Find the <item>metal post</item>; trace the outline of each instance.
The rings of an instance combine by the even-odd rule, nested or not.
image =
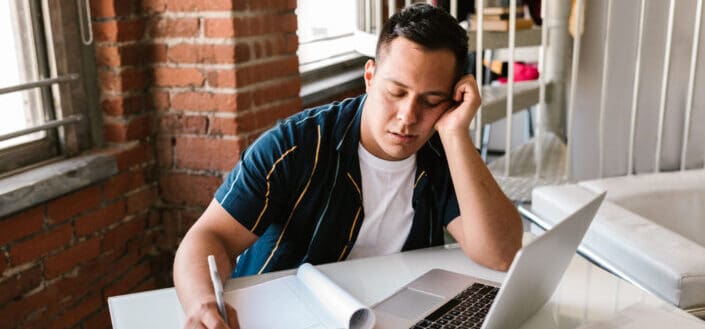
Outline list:
[[[476,0],[476,17],[477,21],[476,36],[475,59],[475,76],[481,98],[483,95],[483,67],[482,63],[483,55],[483,41],[484,31],[483,27],[484,21],[484,0]],[[475,139],[477,146],[481,146],[483,137],[482,134],[483,125],[482,120],[482,106],[480,105],[474,119],[475,123]]]
[[[702,0],[698,0],[696,7],[694,29],[690,67],[690,73],[688,87],[685,122],[684,125],[682,149],[680,165],[680,171],[685,170],[686,162],[686,156],[688,144],[688,138],[690,127],[691,114],[693,106],[695,75],[698,61],[697,58],[699,45],[700,31],[701,26],[703,1]]]
[[[539,124],[547,131],[553,132],[558,136],[563,139],[567,138],[564,131],[566,122],[565,114],[566,100],[566,82],[568,63],[567,61],[570,57],[570,36],[567,28],[571,2],[564,0],[546,0],[541,5],[547,5],[547,16],[543,23],[543,29],[550,29],[548,35],[549,39],[547,43],[546,56],[546,80],[552,83],[550,97],[547,101],[545,110],[542,116],[544,121]]]
[[[599,113],[599,117],[598,136],[599,140],[598,169],[598,177],[604,177],[605,131],[605,117],[606,99],[610,57],[609,56],[609,45],[611,30],[612,0],[608,0],[605,18],[606,19],[604,39],[605,41],[605,45],[603,51],[603,59],[601,89]]]
[[[577,0],[576,5],[576,11],[577,13],[574,21],[576,34],[573,40],[573,51],[572,58],[570,90],[567,119],[567,140],[565,170],[565,177],[567,181],[571,178],[571,161],[572,139],[573,119],[577,86],[578,67],[580,58],[580,51],[582,34],[580,28],[582,15],[580,14],[584,5],[584,0]]]
[[[546,100],[545,96],[546,90],[545,86],[547,82],[545,75],[546,50],[548,35],[548,28],[543,28],[542,31],[541,46],[539,50],[539,102],[536,114],[536,130],[534,148],[535,176],[536,179],[540,178],[543,166],[543,160],[542,156],[543,152],[542,146],[542,142],[545,126],[542,125],[543,121],[543,115],[546,109]],[[541,18],[545,20],[547,11],[545,5],[541,5]]]
[[[510,0],[509,39],[508,77],[507,96],[506,121],[505,159],[505,176],[510,176],[511,158],[512,130],[512,121],[514,92],[514,55],[516,31],[516,0]]]
[[[388,0],[387,4],[388,6],[388,17],[391,17],[396,11],[396,1],[394,0]]]
[[[644,27],[645,9],[646,5],[645,0],[641,0],[640,14],[638,31],[637,50],[635,65],[634,82],[632,101],[631,115],[628,160],[628,167],[627,174],[631,175],[635,172],[634,167],[634,151],[636,128],[636,121],[638,110],[638,98],[640,85],[640,81],[641,69],[640,71],[643,45],[643,35]]]
[[[667,31],[665,50],[664,48],[665,54],[663,68],[662,81],[660,97],[659,116],[657,132],[657,140],[654,171],[659,173],[660,169],[660,160],[663,135],[663,130],[665,115],[665,109],[668,84],[670,61],[672,39],[675,11],[675,0],[670,0]]]

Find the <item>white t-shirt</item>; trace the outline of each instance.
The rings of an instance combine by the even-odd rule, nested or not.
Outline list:
[[[375,157],[359,144],[358,151],[362,188],[364,219],[355,243],[347,259],[358,258],[391,254],[401,251],[411,229],[414,213],[412,202],[414,178],[416,167],[416,154],[400,161],[388,161]]]

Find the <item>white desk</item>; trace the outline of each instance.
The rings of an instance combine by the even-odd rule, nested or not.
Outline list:
[[[575,328],[586,322],[604,319],[635,303],[642,303],[659,307],[680,316],[692,317],[686,313],[633,286],[627,282],[593,265],[576,255],[573,259],[554,295],[542,309],[521,328],[530,329],[559,329]],[[383,299],[414,278],[432,268],[440,268],[482,277],[497,281],[503,281],[504,273],[490,270],[470,261],[459,248],[435,247],[392,255],[355,260],[318,266],[316,267],[366,305],[371,305]],[[184,322],[184,315],[173,288],[112,297],[108,301],[114,329],[132,328],[181,328]],[[290,270],[230,280],[226,283],[225,290],[235,289],[294,273]],[[531,237],[525,236],[525,242]]]

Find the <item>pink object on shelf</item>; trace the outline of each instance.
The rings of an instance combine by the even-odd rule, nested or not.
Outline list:
[[[514,74],[515,82],[522,81],[534,80],[538,79],[539,75],[538,69],[536,64],[523,63],[515,62],[514,67]],[[507,83],[508,79],[507,77],[499,77],[497,80],[501,83]]]

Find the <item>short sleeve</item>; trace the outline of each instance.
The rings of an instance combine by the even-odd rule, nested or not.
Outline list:
[[[441,201],[442,217],[444,226],[447,226],[451,221],[460,216],[460,212],[458,203],[454,188],[449,176],[447,183],[447,187],[444,193],[445,198]]]
[[[281,221],[286,211],[288,197],[286,191],[290,191],[289,175],[296,151],[296,146],[291,145],[279,127],[268,131],[253,143],[242,155],[238,163],[215,193],[215,198],[225,210],[249,230],[260,237],[266,229],[273,222]]]

